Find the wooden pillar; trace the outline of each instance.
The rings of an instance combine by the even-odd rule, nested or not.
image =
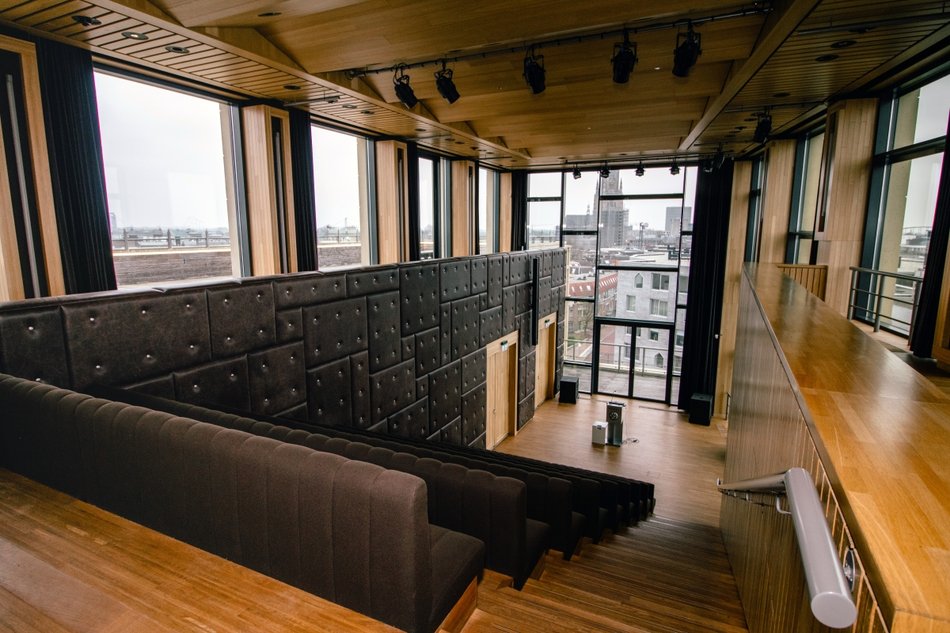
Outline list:
[[[389,140],[376,142],[378,264],[389,264],[408,260],[409,249],[408,210],[408,179],[406,162],[407,150],[406,145],[401,142]]]
[[[468,256],[474,254],[474,214],[477,203],[474,199],[475,183],[475,163],[467,160],[452,161],[452,236],[451,243],[453,256]]]
[[[766,165],[767,169],[762,211],[762,227],[760,241],[759,263],[783,263],[785,258],[794,175],[796,140],[777,140],[769,143]]]
[[[244,143],[252,276],[297,272],[296,234],[295,229],[289,112],[263,104],[242,109],[242,122],[244,130]]]
[[[858,99],[841,102],[829,109],[826,127],[826,162],[821,197],[821,214],[815,237],[818,244],[817,263],[828,265],[825,301],[841,314],[846,316],[850,289],[850,266],[859,266],[863,238],[878,103],[876,99]]]
[[[510,172],[504,172],[500,174],[499,183],[499,215],[498,226],[499,252],[509,252],[511,248],[512,224],[512,195],[511,186],[512,178]]]
[[[742,274],[750,193],[752,182],[752,163],[748,161],[739,161],[735,163],[730,211],[728,246],[726,257],[720,333],[720,339],[715,403],[716,407],[715,415],[725,418],[728,412],[728,402],[732,387],[732,380],[735,354],[739,299],[739,292]]]

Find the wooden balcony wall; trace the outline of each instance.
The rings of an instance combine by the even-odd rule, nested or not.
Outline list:
[[[786,275],[790,277],[803,286],[813,294],[824,301],[825,293],[828,269],[827,265],[783,264],[777,264],[778,268]]]

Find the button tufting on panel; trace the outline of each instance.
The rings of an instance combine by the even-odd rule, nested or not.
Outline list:
[[[145,355],[145,359],[147,360],[151,360],[153,359],[153,355],[150,353],[146,353]]]
[[[192,389],[194,393],[198,393],[200,390],[200,388],[198,384],[196,383],[194,383]]]
[[[144,315],[147,314],[147,310],[146,308],[142,308],[140,313]]]
[[[26,327],[29,332],[33,332],[35,331],[35,327],[31,325],[30,325]]]
[[[224,298],[223,300],[223,304],[225,305],[229,305],[230,303],[230,299],[228,298]]]

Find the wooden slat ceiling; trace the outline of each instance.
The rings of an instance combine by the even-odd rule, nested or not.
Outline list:
[[[424,147],[505,167],[549,167],[577,162],[626,161],[675,155],[713,153],[720,145],[731,154],[751,151],[756,113],[770,109],[775,134],[821,112],[828,101],[880,83],[880,75],[901,70],[901,64],[949,55],[950,10],[944,2],[921,0],[790,0],[773,5],[741,5],[735,0],[669,0],[664,3],[631,3],[627,0],[601,0],[595,5],[568,0],[483,0],[477,3],[395,0],[0,0],[0,21],[91,49],[102,56],[196,80],[211,88],[248,98],[300,102],[316,116],[371,134],[417,140]],[[461,98],[451,106],[437,94],[431,65],[407,70],[420,105],[410,112],[395,98],[391,72],[359,74],[363,71],[461,56],[450,64]],[[703,53],[688,79],[670,74],[677,29],[652,27],[765,7],[771,11],[701,23]],[[631,37],[638,45],[639,62],[627,85],[612,84],[610,58],[620,36],[588,37],[627,27],[635,30]],[[521,77],[525,45],[555,40],[559,43],[541,48],[547,70],[547,90],[533,96]],[[130,31],[146,34],[147,41],[129,40],[121,34]],[[95,17],[101,23],[84,27],[74,16]],[[168,52],[167,45],[188,48],[188,54]],[[816,57],[834,54],[837,59],[817,63]],[[854,44],[836,48],[843,39]]]

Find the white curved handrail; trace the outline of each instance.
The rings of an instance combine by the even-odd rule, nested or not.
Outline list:
[[[811,610],[818,621],[827,626],[834,628],[850,627],[856,621],[857,611],[824,514],[823,508],[810,475],[803,468],[793,468],[782,474],[718,485],[720,492],[751,492],[781,494],[785,493],[796,534],[809,593]]]

